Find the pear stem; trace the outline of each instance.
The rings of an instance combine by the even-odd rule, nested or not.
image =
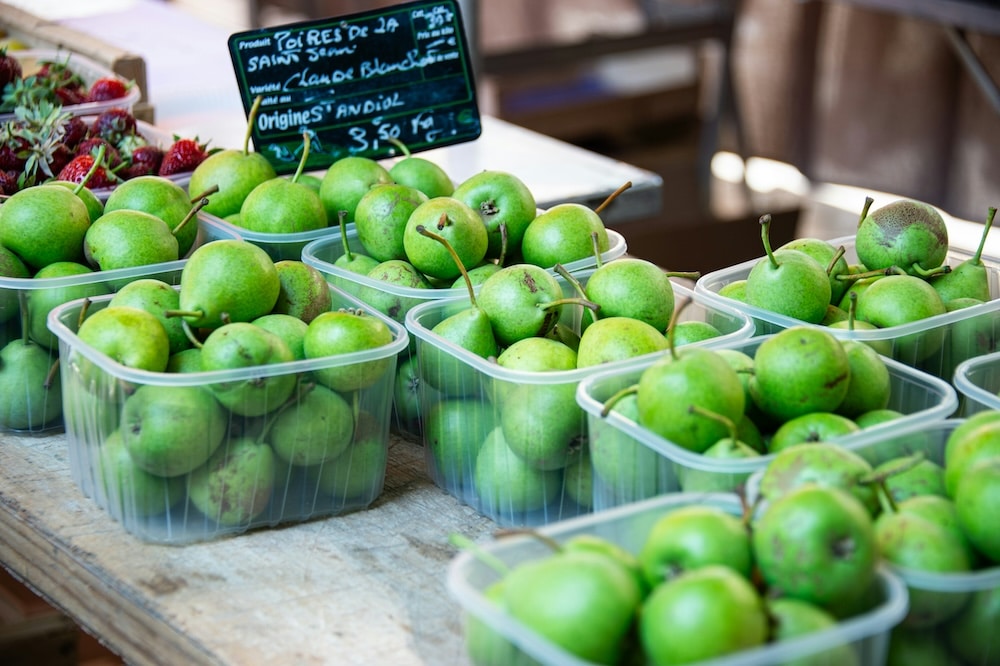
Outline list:
[[[764,214],[759,219],[759,223],[761,227],[761,240],[767,256],[773,268],[777,268],[780,266],[773,253],[769,238],[769,230],[772,220],[772,216],[769,214]]]
[[[510,567],[504,562],[481,547],[466,536],[456,533],[449,534],[449,541],[455,546],[461,549],[473,553],[478,560],[496,572],[499,576],[504,577],[509,573]]]
[[[535,539],[551,549],[553,552],[558,553],[564,550],[562,544],[547,535],[542,534],[535,530],[527,528],[504,528],[496,531],[494,535],[499,538],[521,535],[526,535]]]
[[[869,196],[865,198],[865,199],[861,213],[859,219],[858,224],[859,228],[861,224],[868,215],[868,213],[875,199]]]
[[[991,228],[997,211],[996,207],[989,207],[987,217],[978,247],[972,259],[972,264],[977,266],[982,265],[981,256],[984,249],[988,234]]]
[[[504,263],[506,259],[506,255],[508,248],[508,230],[506,222],[501,222],[498,226],[501,240],[499,256],[497,260],[497,265],[504,268]]]
[[[697,280],[701,277],[701,273],[697,271],[663,271],[667,277],[681,278],[693,280]]]
[[[844,256],[846,252],[846,248],[842,245],[837,248],[826,269],[827,275],[832,275],[833,271],[837,264]]]
[[[724,415],[692,403],[688,409],[689,414],[694,414],[711,419],[725,426],[729,432],[732,442],[738,442],[738,434],[736,422]]]
[[[600,309],[600,305],[583,297],[573,297],[556,299],[548,302],[535,304],[538,307],[546,310],[564,305],[581,305],[593,311],[596,315]]]
[[[911,268],[919,277],[926,278],[930,278],[939,275],[947,274],[951,272],[951,267],[948,265],[939,266],[925,271],[918,263],[914,263]]]
[[[423,224],[418,224],[415,228],[417,232],[424,236],[431,238],[442,244],[448,251],[463,277],[467,287],[472,308],[477,306],[474,288],[470,277],[461,259],[452,245],[447,239],[440,235],[429,230]],[[442,218],[446,218],[446,214],[442,214]]]
[[[387,140],[398,148],[401,152],[404,158],[410,158],[411,152],[407,145],[396,137],[391,137]]]
[[[599,234],[595,231],[591,233],[592,247],[595,259],[596,267],[599,268],[601,267],[603,263],[601,257],[601,253],[599,245]]]
[[[858,295],[856,291],[851,291],[848,296],[849,300],[848,315],[848,330],[853,331],[855,328],[856,315]]]
[[[302,156],[296,170],[290,180],[294,183],[297,183],[299,178],[303,172],[310,152],[311,138],[309,132],[303,132],[303,147]]]
[[[205,314],[203,310],[192,310],[172,309],[168,309],[163,311],[164,317],[186,317],[201,318]]]
[[[350,248],[348,243],[346,231],[346,216],[348,212],[347,210],[338,210],[338,223],[341,233],[341,240],[344,254],[350,262],[353,260],[353,252]]]
[[[255,98],[248,114],[247,125],[245,133],[243,147],[242,149],[245,156],[249,153],[249,147],[254,123],[263,99],[262,95],[255,96]]]
[[[675,342],[675,332],[676,324],[679,320],[681,313],[692,301],[689,296],[676,306],[667,327],[667,334],[668,348],[671,356],[675,361],[678,357]]]
[[[602,418],[607,417],[619,400],[637,392],[638,388],[637,383],[616,392],[606,401],[604,403],[600,414]]]
[[[203,197],[191,208],[187,214],[172,230],[172,235],[176,236],[190,220],[194,218],[201,209],[208,205],[209,201],[208,197]]]
[[[43,382],[43,388],[47,390],[53,385],[58,371],[60,367],[60,359],[57,357],[53,362],[48,371]]]
[[[203,192],[195,196],[190,199],[191,203],[193,204],[201,199],[205,198],[219,191],[219,184],[214,184]]]
[[[583,286],[576,277],[571,274],[561,263],[557,263],[554,267],[555,271],[568,282],[572,285],[574,289],[580,297],[586,299],[587,295]]]
[[[599,206],[594,209],[595,213],[599,214],[612,202],[620,195],[633,186],[631,181],[626,181],[623,185],[618,188],[607,197]]]
[[[203,345],[201,340],[196,336],[189,323],[186,319],[182,319],[181,323],[182,329],[185,335],[191,343],[193,347],[200,349]],[[168,317],[172,315],[167,314]]]
[[[17,294],[19,310],[21,330],[21,341],[26,346],[31,343],[30,337],[29,318],[29,312],[27,298],[27,290],[19,290]]]

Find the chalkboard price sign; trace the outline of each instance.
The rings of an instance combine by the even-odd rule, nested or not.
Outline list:
[[[412,152],[474,140],[482,133],[468,49],[459,8],[454,0],[419,0],[372,11],[231,34],[228,45],[246,114],[258,95],[263,99],[250,134],[256,151],[264,155],[280,174],[294,172],[302,156],[303,133],[310,133],[310,146],[305,170],[323,170],[341,157],[352,155],[380,158],[400,152],[390,139],[402,141]]]

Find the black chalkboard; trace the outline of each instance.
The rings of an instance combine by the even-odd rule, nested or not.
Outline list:
[[[256,151],[266,156],[278,173],[294,172],[301,158],[304,132],[309,132],[311,142],[305,170],[323,170],[342,156],[355,155],[378,158],[400,153],[388,139],[400,139],[412,152],[474,140],[482,133],[470,58],[459,8],[455,0],[418,0],[367,12],[283,25],[231,34],[228,45],[246,114],[259,94],[263,98],[250,136]]]

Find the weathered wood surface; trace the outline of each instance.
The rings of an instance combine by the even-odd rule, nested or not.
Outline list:
[[[70,474],[65,436],[21,437],[0,434],[0,563],[131,663],[239,664],[274,663],[317,664],[464,664],[460,607],[448,595],[445,585],[446,568],[455,551],[448,541],[448,534],[458,531],[476,540],[489,534],[496,525],[435,486],[425,472],[420,446],[392,437],[384,492],[367,510],[185,546],[150,544],[132,535],[80,491]]]

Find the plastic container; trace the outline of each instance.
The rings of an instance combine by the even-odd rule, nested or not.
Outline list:
[[[968,359],[959,364],[952,379],[960,398],[960,415],[969,416],[977,412],[987,410],[1000,410],[1000,351]]]
[[[952,651],[947,660],[933,663],[951,663],[972,666],[985,666],[1000,663],[1000,642],[995,631],[1000,625],[1000,564],[961,573],[946,573],[922,571],[889,564],[889,568],[899,576],[909,589],[910,606],[907,615],[893,631],[893,643],[912,641],[922,644],[926,641]],[[965,419],[949,419],[899,430],[892,430],[856,448],[856,452],[877,465],[898,455],[921,453],[928,459],[943,465],[945,447],[948,437]],[[965,623],[969,616],[962,617],[977,599],[979,603],[992,598],[993,619],[970,634],[959,635],[957,627]],[[957,641],[961,655],[954,653]],[[897,648],[901,651],[907,646],[901,645]]]
[[[425,302],[408,311],[406,325],[415,346],[418,365],[423,371],[429,354],[440,355],[455,368],[455,381],[433,383],[424,377],[419,384],[420,410],[426,465],[436,485],[503,526],[530,526],[547,523],[592,510],[591,467],[584,445],[587,439],[586,418],[574,399],[578,383],[605,368],[623,366],[627,361],[563,371],[537,372],[507,368],[473,354],[438,335],[432,329],[449,315],[470,305],[467,297]],[[691,298],[682,311],[680,319],[706,321],[716,326],[724,335],[692,345],[711,346],[750,339],[753,332],[749,319],[734,309],[706,303],[682,285],[674,283],[675,303]],[[509,492],[514,486],[499,481],[505,474],[516,472],[522,465],[504,462],[505,444],[515,443],[541,454],[546,472],[525,472],[524,492]],[[577,275],[584,284],[592,269]],[[498,434],[489,435],[497,426],[504,435],[497,443]],[[546,447],[556,452],[550,456],[542,452]],[[564,281],[564,289],[569,293],[570,285]],[[579,332],[578,321],[571,324]]]
[[[23,78],[35,74],[44,62],[50,61],[65,64],[75,74],[81,77],[85,88],[89,88],[96,80],[107,77],[116,78],[125,83],[131,83],[109,69],[82,55],[71,51],[34,49],[8,51],[21,63]],[[141,97],[141,90],[134,84],[129,87],[125,96],[117,99],[95,102],[87,102],[64,106],[65,111],[78,116],[96,115],[110,108],[121,107],[131,111]],[[0,123],[15,118],[14,112],[0,113]]]
[[[601,510],[660,494],[711,489],[715,491],[738,490],[755,471],[763,468],[774,458],[774,454],[748,458],[713,458],[689,450],[653,432],[614,410],[602,417],[603,406],[617,391],[637,383],[643,373],[656,359],[640,359],[621,368],[596,373],[580,382],[577,392],[577,401],[587,415],[593,465],[594,509]],[[948,382],[883,356],[890,373],[891,395],[888,407],[904,413],[903,417],[830,440],[850,449],[862,447],[900,428],[929,425],[950,417],[957,408],[958,400],[955,390]],[[753,356],[758,346],[770,336],[763,336],[720,346],[738,350]]]
[[[883,567],[879,569],[869,609],[839,621],[835,627],[778,643],[773,643],[712,660],[698,662],[697,666],[767,666],[790,663],[812,663],[811,656],[822,664],[822,651],[848,644],[856,656],[858,666],[881,666],[885,661],[890,631],[905,615],[907,607],[906,588],[895,574]],[[522,651],[539,663],[548,666],[583,666],[590,663],[577,658],[505,613],[485,595],[485,590],[499,579],[499,574],[470,551],[462,551],[449,564],[447,579],[448,592],[460,604],[467,619],[473,617],[508,639]],[[561,543],[577,535],[593,535],[609,540],[633,554],[638,553],[653,525],[666,513],[691,504],[717,506],[737,515],[742,511],[739,503],[733,495],[684,493],[664,496],[538,528],[538,532]],[[537,539],[524,535],[514,535],[478,545],[483,552],[510,567],[550,555],[552,550]]]
[[[99,296],[116,291],[123,285],[141,278],[156,278],[171,284],[177,284],[186,258],[174,261],[155,264],[57,277],[39,278],[14,278],[0,276],[0,348],[22,337],[22,320],[26,313],[32,340],[49,349],[53,363],[58,357],[58,339],[47,327],[47,313],[56,306],[78,298]],[[235,238],[230,232],[200,215],[197,219],[199,232],[190,252],[202,244],[213,240]],[[44,423],[33,423],[26,428],[0,426],[7,432],[38,432],[62,428],[62,417],[55,416]],[[22,313],[22,307],[26,307],[28,312]],[[58,404],[58,395],[54,398]]]
[[[301,232],[279,233],[260,232],[244,228],[216,216],[208,214],[216,223],[242,238],[264,249],[274,261],[287,260],[299,260],[303,258],[303,252],[305,247],[314,241],[320,241],[331,237],[336,234],[339,242],[339,226],[334,219],[331,225],[324,228]]]
[[[344,254],[341,231],[338,226],[332,233],[305,246],[302,251],[302,260],[324,273],[330,282],[361,299],[370,303],[384,313],[400,322],[404,322],[408,310],[423,302],[466,296],[468,292],[464,285],[454,288],[424,289],[398,286],[351,272],[334,265],[337,259]],[[608,228],[609,249],[601,255],[602,264],[624,255],[628,248],[624,236],[618,232]],[[596,266],[596,259],[589,258],[566,263],[563,268],[574,274]],[[348,226],[346,232],[348,247],[355,252],[364,253],[353,226]]]
[[[1000,262],[983,257],[983,263],[987,271],[991,300],[982,304],[900,325],[876,330],[850,330],[825,327],[838,338],[892,345],[890,355],[897,360],[941,378],[950,381],[958,364],[967,359],[995,351],[1000,330]],[[718,294],[725,285],[746,278],[759,258],[705,274],[695,283],[695,291],[717,302],[723,302],[747,312],[755,320],[757,335],[767,335],[794,325],[811,325],[799,320],[758,308]],[[828,241],[835,247],[844,246],[846,261],[850,264],[858,263],[854,235]],[[944,263],[954,266],[973,255],[962,250],[950,249]]]
[[[314,267],[324,274],[329,282],[369,304],[399,322],[404,324],[408,310],[420,304],[458,298],[468,298],[467,287],[424,289],[399,286],[351,272],[334,265],[337,259],[343,255],[343,236],[337,226],[331,233],[306,245],[302,251],[302,261]],[[393,419],[395,431],[408,439],[419,440],[423,437],[417,408],[408,408],[400,403],[415,401],[413,381],[403,375],[412,374],[413,365],[412,348],[406,352],[398,365],[401,375],[399,380],[400,390]],[[614,260],[625,254],[627,247],[624,237],[620,233],[608,229],[610,249],[602,254],[602,262]],[[565,264],[567,270],[575,274],[593,267],[596,262],[591,258]],[[352,251],[364,252],[352,223],[346,227],[347,242]]]
[[[335,515],[368,507],[383,488],[388,442],[388,420],[396,356],[408,343],[406,329],[332,287],[333,310],[352,307],[386,322],[392,333],[392,341],[383,347],[331,356],[241,369],[178,373],[159,373],[133,369],[117,363],[76,336],[82,301],[67,303],[49,313],[48,324],[59,340],[64,408],[71,474],[81,490],[133,534],[152,543],[182,544],[238,534],[254,528]],[[234,383],[286,382],[299,382],[286,403],[262,416],[246,416],[222,406],[213,393],[218,386],[230,390]],[[174,404],[189,404],[194,394],[200,407],[196,416],[170,418],[174,426],[151,431],[168,440],[172,449],[183,446],[192,454],[169,462],[154,458],[157,440],[148,434],[151,422],[162,427]],[[213,501],[206,478],[223,461],[264,461],[224,480],[234,494]],[[373,370],[371,381],[351,391],[329,391],[317,377],[319,372]],[[160,460],[159,466],[139,468],[135,450],[146,451],[142,460]],[[93,300],[91,310],[106,307],[110,296]],[[309,447],[303,440],[322,436],[323,445]],[[124,428],[131,429],[123,445],[122,434]],[[150,439],[142,446],[143,428]]]

